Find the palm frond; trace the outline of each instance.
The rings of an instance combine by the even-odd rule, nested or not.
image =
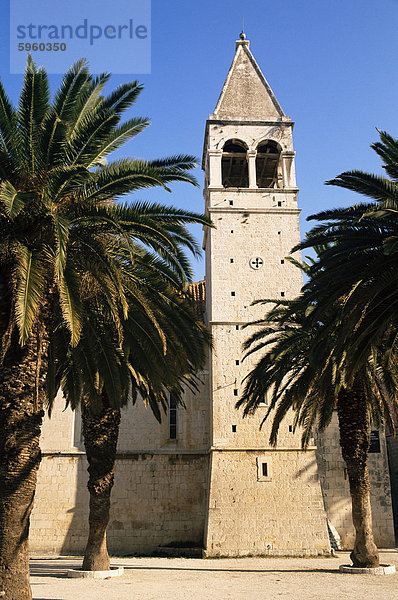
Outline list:
[[[34,194],[33,193],[17,191],[9,181],[5,181],[0,184],[0,203],[2,204],[7,215],[12,219],[16,216],[25,205],[28,202],[34,198]]]
[[[79,340],[82,326],[83,309],[82,304],[80,290],[80,281],[77,274],[66,264],[63,270],[59,275],[59,291],[60,305],[65,322],[71,334],[71,343],[72,347],[76,346]]]
[[[25,344],[31,332],[33,324],[41,306],[41,302],[44,295],[46,283],[46,264],[42,253],[31,250],[19,243],[16,254],[17,261],[16,276],[16,284],[15,307],[16,320],[20,335],[20,344]]]

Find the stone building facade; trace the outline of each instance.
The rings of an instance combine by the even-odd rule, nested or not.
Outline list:
[[[242,327],[262,316],[264,308],[251,302],[260,298],[295,297],[302,285],[300,271],[284,259],[300,239],[292,131],[294,123],[286,116],[253,57],[244,35],[236,43],[235,56],[213,115],[207,120],[203,155],[205,208],[216,228],[205,230],[206,280],[194,286],[197,307],[201,305],[206,290],[204,318],[213,333],[214,343],[206,368],[201,374],[202,385],[199,394],[185,393],[186,410],[173,407],[160,425],[140,403],[123,411],[108,537],[110,551],[115,554],[151,553],[163,547],[194,547],[203,549],[205,556],[261,554],[317,554],[330,551],[328,519],[340,536],[343,546],[349,547],[353,540],[349,493],[335,423],[305,452],[300,449],[300,432],[293,433],[288,417],[282,425],[277,449],[268,446],[269,426],[258,428],[267,406],[260,407],[256,415],[244,419],[235,407],[241,384],[255,359],[242,362],[242,343],[252,329]],[[64,411],[62,396],[58,397],[52,418],[44,423],[42,447],[43,453],[31,526],[31,548],[34,554],[81,554],[86,543],[88,516],[87,475],[79,412]],[[386,443],[383,433],[374,432],[379,436],[379,448],[370,455],[373,515],[377,543],[385,547],[394,545],[393,523]]]

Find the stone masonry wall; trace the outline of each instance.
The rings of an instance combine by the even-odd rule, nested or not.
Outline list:
[[[332,422],[322,434],[317,437],[317,459],[325,507],[329,520],[334,526],[340,535],[343,547],[352,549],[355,535],[351,514],[351,500],[349,492],[349,485],[344,462],[340,449],[337,416],[334,415]],[[380,453],[370,453],[368,462],[371,485],[371,498],[373,525],[376,544],[380,547],[388,548],[395,546],[392,506],[386,442],[384,432],[380,431]]]
[[[289,450],[273,451],[220,451],[216,450],[212,452],[211,480],[207,529],[206,556],[228,555],[233,556],[252,554],[256,555],[271,554],[275,555],[304,554],[321,554],[329,550],[329,544],[326,520],[318,479],[315,455],[313,451],[306,452]],[[262,467],[264,461],[267,465],[265,476]]]
[[[200,392],[196,395],[188,390],[184,396],[186,407],[177,410],[177,439],[169,439],[167,414],[158,422],[138,398],[136,405],[123,409],[119,438],[115,482],[111,498],[111,516],[108,532],[109,550],[116,554],[153,552],[158,546],[174,542],[191,542],[202,545],[205,518],[208,469],[209,425],[208,373],[204,370],[199,376],[202,382]],[[39,471],[37,489],[31,521],[30,540],[33,554],[82,554],[87,540],[89,496],[86,487],[88,477],[81,427],[81,417],[79,411],[64,410],[64,401],[60,393],[55,402],[51,419],[46,418],[43,427],[41,443],[43,458]]]
[[[191,542],[195,545],[202,545],[205,517],[208,462],[208,454],[129,454],[119,456],[116,467],[115,484],[112,494],[111,515],[108,531],[108,547],[112,554],[152,553],[160,545]],[[56,554],[80,554],[84,551],[88,532],[88,519],[87,464],[83,454],[57,455],[52,454],[44,456],[39,475],[34,509],[31,520],[30,548],[33,555]]]
[[[386,439],[388,451],[390,471],[391,490],[392,500],[392,507],[394,516],[395,532],[396,544],[398,541],[398,438],[391,433],[387,433]]]

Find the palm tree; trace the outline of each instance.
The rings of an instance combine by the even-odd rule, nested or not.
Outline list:
[[[84,322],[84,301],[88,293],[99,297],[113,318],[117,330],[121,332],[121,322],[129,312],[120,269],[121,262],[109,251],[109,239],[113,238],[116,251],[121,240],[128,249],[134,240],[159,253],[168,265],[173,263],[178,271],[183,272],[188,262],[183,248],[196,252],[196,246],[186,234],[185,223],[208,223],[207,219],[189,212],[145,203],[117,204],[117,199],[134,190],[161,185],[166,189],[169,182],[177,181],[196,182],[188,172],[196,164],[192,156],[178,156],[163,160],[145,161],[126,158],[107,162],[108,155],[149,125],[147,119],[134,118],[121,123],[122,114],[133,104],[141,90],[137,82],[123,84],[107,96],[102,93],[110,75],[91,76],[83,60],[77,62],[65,75],[51,102],[47,74],[29,59],[18,106],[14,108],[0,83],[0,292],[1,362],[0,399],[0,588],[10,600],[23,600],[31,598],[28,576],[28,530],[40,458],[39,440],[45,397],[45,378],[49,365],[48,347],[51,334],[61,322],[66,326],[71,347],[77,347]]]
[[[151,257],[139,253],[129,273],[129,281],[125,281],[130,312],[123,324],[123,345],[119,346],[114,324],[97,306],[88,309],[79,345],[75,349],[65,344],[65,332],[56,332],[50,345],[56,367],[48,380],[50,408],[60,384],[67,402],[75,409],[80,401],[82,409],[83,431],[89,470],[88,488],[90,495],[89,535],[83,562],[83,570],[109,570],[110,564],[106,541],[106,530],[109,520],[110,498],[113,482],[120,417],[120,407],[126,405],[131,396],[135,403],[138,395],[151,409],[157,420],[161,421],[161,407],[166,410],[170,393],[182,403],[183,383],[196,390],[197,384],[196,373],[204,364],[209,335],[204,325],[196,320],[190,308],[178,292],[167,281],[167,266],[159,262],[155,264]]]
[[[330,423],[334,410],[337,409],[342,454],[346,463],[352,502],[352,514],[356,536],[351,558],[354,566],[368,567],[378,566],[379,558],[377,548],[373,538],[370,499],[370,485],[367,461],[370,439],[370,427],[371,419],[378,427],[385,418],[391,426],[391,403],[397,401],[397,366],[395,340],[393,335],[394,352],[386,353],[385,348],[373,347],[365,363],[352,374],[350,362],[347,357],[338,363],[334,354],[334,346],[339,334],[339,320],[338,311],[330,309],[323,322],[313,318],[317,308],[303,295],[292,301],[278,302],[266,315],[264,319],[253,323],[258,329],[245,341],[246,356],[259,353],[260,357],[256,365],[246,378],[245,387],[236,407],[244,407],[244,416],[253,413],[269,393],[270,403],[262,424],[273,414],[273,419],[270,437],[270,444],[276,446],[280,424],[290,410],[294,409],[294,428],[303,427],[302,445],[305,449],[316,427],[320,432]]]
[[[398,284],[396,276],[398,259],[398,140],[384,132],[380,132],[380,141],[371,146],[382,159],[387,177],[356,171],[345,172],[326,183],[354,191],[370,198],[373,202],[363,202],[345,209],[327,210],[312,216],[308,219],[322,221],[309,232],[306,239],[294,250],[325,244],[325,250],[320,252],[317,260],[309,269],[309,279],[304,288],[309,300],[314,299],[317,305],[314,318],[322,317],[323,311],[327,311],[344,297],[344,303],[340,303],[342,325],[334,352],[341,357],[347,352],[350,356],[350,361],[354,368],[366,362],[371,346],[380,342],[393,323],[395,328],[398,318]]]

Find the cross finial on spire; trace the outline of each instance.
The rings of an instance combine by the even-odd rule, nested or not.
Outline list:
[[[246,39],[246,35],[244,29],[244,17],[242,17],[242,30],[240,34],[239,35],[239,40],[237,40],[235,45],[236,51],[240,46],[249,48],[249,40]]]
[[[242,16],[242,30],[239,37],[243,42],[246,38],[246,36],[244,32],[244,16]]]

